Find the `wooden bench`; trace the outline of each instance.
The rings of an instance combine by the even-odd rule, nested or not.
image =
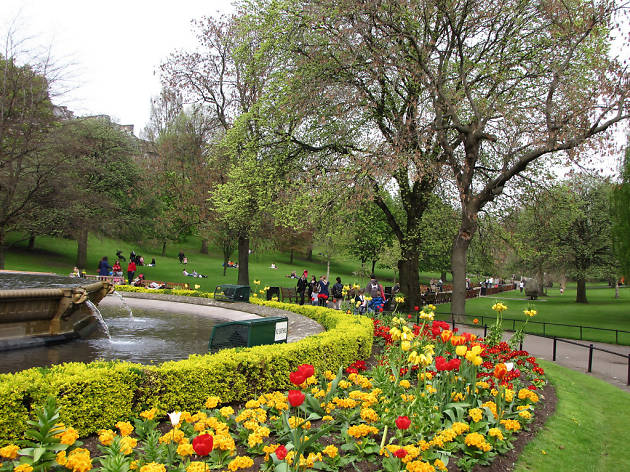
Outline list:
[[[281,287],[280,289],[280,293],[281,301],[283,302],[288,299],[288,301],[297,303],[297,297],[296,288],[287,288]]]

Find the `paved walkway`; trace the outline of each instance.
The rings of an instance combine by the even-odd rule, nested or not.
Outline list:
[[[582,347],[560,341],[557,342],[556,363],[565,367],[597,377],[630,393],[630,386],[626,385],[628,380],[630,347],[619,345],[585,341],[569,340],[587,347]],[[553,339],[530,335],[526,335],[523,344],[523,349],[527,351],[536,357],[549,361],[553,361]],[[595,350],[593,351],[592,372],[588,374],[589,343],[595,347],[622,354],[626,358]],[[483,328],[479,328],[455,324],[461,332],[467,331],[483,337]],[[508,331],[503,337],[506,341],[511,337],[512,333]]]
[[[131,309],[135,307],[205,315],[224,321],[237,321],[268,316],[286,316],[288,320],[288,333],[287,342],[295,342],[309,336],[323,332],[324,328],[314,320],[292,312],[264,306],[239,302],[230,303],[216,301],[212,299],[161,294],[129,292],[119,292]],[[101,305],[110,305],[123,304],[117,295],[109,295],[98,304]]]

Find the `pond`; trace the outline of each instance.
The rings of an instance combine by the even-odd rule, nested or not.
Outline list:
[[[42,367],[67,362],[88,362],[99,359],[108,360],[122,360],[145,364],[158,364],[165,361],[186,359],[190,354],[202,354],[207,352],[209,340],[213,325],[226,321],[201,314],[189,312],[176,312],[154,309],[133,308],[133,317],[121,303],[108,303],[100,307],[101,314],[108,328],[111,339],[100,329],[90,338],[74,340],[60,344],[1,352],[0,373],[14,372],[33,367]]]

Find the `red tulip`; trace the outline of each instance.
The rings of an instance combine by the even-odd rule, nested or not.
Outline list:
[[[414,310],[417,311],[419,311],[419,307],[418,306],[414,306]]]
[[[298,386],[304,383],[306,379],[306,378],[303,373],[298,370],[298,371],[289,373],[289,377],[290,381],[295,385]]]
[[[299,407],[304,401],[305,397],[304,393],[298,390],[289,390],[288,395],[288,400],[291,406],[295,407]]]
[[[304,377],[308,379],[309,377],[313,376],[315,372],[313,366],[309,364],[303,364],[298,367],[298,372],[301,372]]]
[[[284,460],[286,457],[288,453],[288,452],[285,446],[283,445],[281,445],[276,448],[275,453],[278,460]]]
[[[408,454],[406,450],[401,448],[397,450],[393,453],[395,457],[402,459],[403,458]]]
[[[501,363],[500,363],[496,365],[493,373],[494,377],[500,380],[504,377],[507,372],[507,368],[505,364]]]
[[[213,447],[213,437],[208,434],[203,434],[194,438],[192,444],[194,450],[197,455],[202,456],[206,456],[212,451]]]
[[[395,421],[395,423],[398,428],[398,429],[405,430],[409,428],[411,424],[411,420],[406,416],[399,416]]]

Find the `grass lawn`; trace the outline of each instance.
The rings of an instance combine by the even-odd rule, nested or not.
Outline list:
[[[575,304],[576,288],[569,286],[562,296],[558,289],[550,289],[547,296],[531,301],[518,291],[503,292],[497,295],[468,300],[466,310],[470,322],[475,316],[480,321],[489,325],[495,321],[495,314],[490,307],[497,301],[501,301],[509,308],[503,313],[505,329],[512,329],[514,325],[518,328],[519,324],[504,319],[525,320],[524,310],[532,307],[538,311],[538,315],[529,322],[526,331],[536,334],[544,334],[542,322],[588,326],[630,331],[630,288],[620,288],[618,300],[614,298],[614,288],[609,288],[602,285],[592,286],[588,285],[587,290],[588,304]],[[581,339],[615,343],[615,332],[583,328]],[[580,332],[578,328],[546,325],[544,329],[545,335],[580,339]],[[450,303],[437,307],[441,320],[450,317]],[[619,344],[630,345],[630,333],[618,333]]]
[[[541,360],[540,365],[544,368],[558,395],[557,409],[554,415],[548,419],[544,429],[526,446],[515,467],[515,472],[546,472],[579,471],[583,472],[622,471],[630,471],[630,457],[627,453],[627,445],[630,441],[630,423],[627,413],[630,409],[630,394],[600,380]]]

